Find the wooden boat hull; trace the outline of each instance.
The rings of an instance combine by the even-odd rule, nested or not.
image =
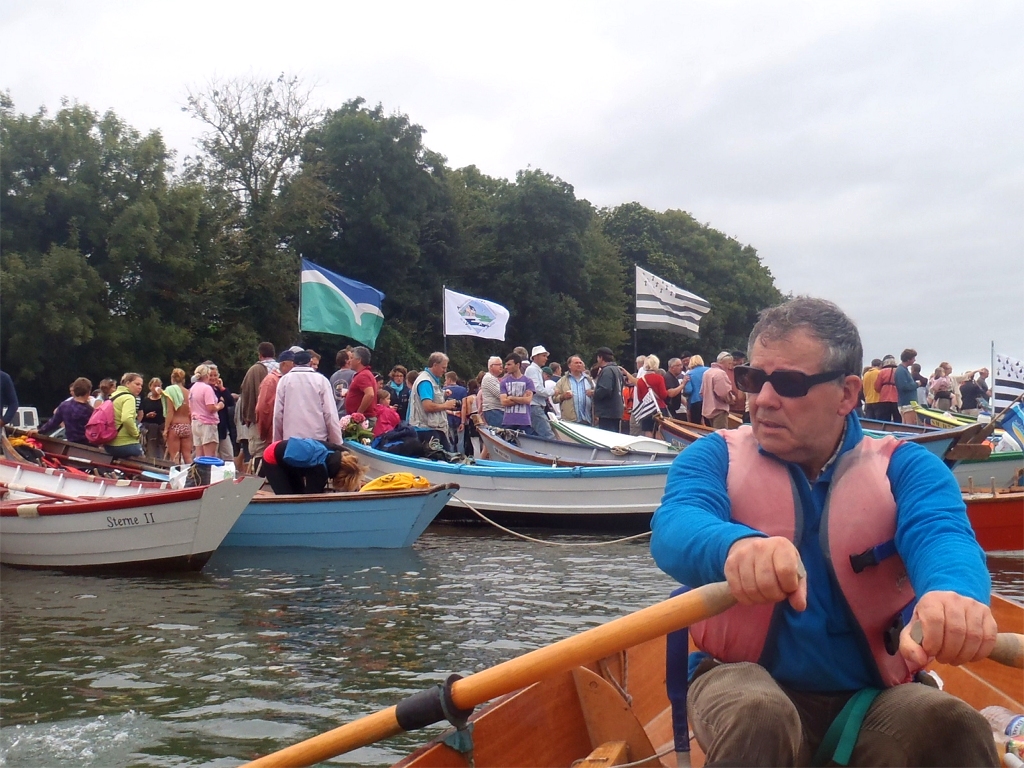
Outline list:
[[[673,457],[677,453],[667,442],[646,437],[631,436],[605,430],[590,426],[559,420],[551,420],[551,426],[559,438],[594,447],[611,448],[624,448],[643,453],[665,454]]]
[[[566,468],[534,467],[493,462],[479,462],[474,465],[450,464],[389,454],[355,443],[346,443],[367,467],[371,478],[394,472],[411,472],[424,477],[433,484],[457,483],[460,487],[441,517],[450,520],[479,520],[468,507],[473,507],[497,522],[527,526],[583,529],[600,528],[623,530],[646,530],[663,494],[669,463],[615,467],[582,467]]]
[[[625,743],[623,762],[668,752],[662,759],[651,759],[646,765],[676,766],[671,705],[666,692],[666,638],[662,637],[540,682],[498,700],[473,715],[473,764],[479,768],[497,768],[519,766],[569,766],[616,742]],[[945,689],[978,709],[997,704],[1018,712],[1024,711],[1024,672],[986,660],[957,667],[933,663],[932,667],[945,682]],[[443,766],[470,766],[469,758],[441,742],[445,734],[400,761],[396,768],[439,768]],[[1024,606],[993,596],[993,612],[1002,631],[1024,632]],[[691,765],[703,765],[703,755],[693,739],[689,740]],[[593,761],[589,766],[619,764]]]
[[[662,417],[656,415],[655,420],[662,438],[670,444],[681,450],[702,437],[715,432],[712,428],[675,419]]]
[[[915,433],[921,434],[933,432],[940,428],[923,424],[917,424],[913,425],[861,417],[860,420],[861,424],[864,429],[880,432]],[[948,428],[949,425],[944,425],[941,429]]]
[[[400,548],[411,546],[438,514],[458,489],[457,485],[450,484],[431,488],[373,492],[278,495],[261,493],[253,498],[222,543],[223,547],[300,547],[322,549]]]
[[[1024,550],[1024,488],[1022,490],[998,493],[965,494],[964,499],[967,506],[967,513],[979,544],[986,551],[1013,551]]]
[[[946,429],[962,425],[976,422],[976,418],[960,414],[949,413],[919,406],[914,409],[920,425],[942,429]]]
[[[637,452],[631,449],[618,449],[626,452],[620,455],[609,449],[555,440],[551,440],[521,435],[513,442],[503,439],[487,426],[478,426],[478,432],[492,459],[504,462],[529,466],[563,467],[588,466],[616,466],[646,464],[658,462],[671,462],[679,453],[651,453]]]
[[[12,493],[0,506],[0,560],[3,564],[25,567],[82,570],[137,570],[200,569],[220,544],[260,486],[261,481],[253,478],[243,478],[237,481],[180,490],[157,490],[136,495],[77,501],[40,501],[38,496],[29,499],[26,494]]]

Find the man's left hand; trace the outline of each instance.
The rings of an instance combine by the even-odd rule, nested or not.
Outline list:
[[[973,599],[948,591],[933,591],[925,594],[916,606],[911,620],[901,633],[900,642],[900,652],[912,666],[923,667],[933,658],[941,663],[957,665],[986,658],[994,647],[998,629],[989,607]],[[921,624],[922,636],[920,645],[913,640],[910,633],[916,622]]]

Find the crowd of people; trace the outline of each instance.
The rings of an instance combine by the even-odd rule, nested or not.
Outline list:
[[[958,376],[954,375],[951,364],[944,361],[937,366],[930,377],[924,378],[920,364],[916,362],[917,351],[909,348],[901,352],[899,364],[893,355],[876,358],[863,371],[862,403],[863,413],[867,418],[912,424],[918,423],[914,405],[933,407],[941,411],[954,411],[974,416],[978,415],[983,406],[987,406],[991,393],[988,382],[989,371],[986,367],[975,371],[969,370]]]
[[[441,351],[430,354],[422,371],[395,364],[385,377],[372,369],[372,352],[362,345],[337,351],[334,371],[329,377],[320,371],[321,355],[295,345],[277,355],[274,345],[264,341],[257,349],[257,360],[247,371],[237,392],[230,391],[213,360],[204,361],[189,375],[181,368],[171,370],[169,387],[154,376],[144,386],[142,374],[126,372],[119,381],[103,379],[94,392],[92,382],[82,377],[70,384],[70,395],[38,429],[45,434],[63,426],[68,440],[86,443],[86,427],[96,408],[109,400],[118,432],[103,448],[114,457],[151,456],[188,464],[195,456],[216,456],[241,468],[270,444],[294,437],[342,443],[343,426],[353,421],[376,436],[391,431],[405,420],[426,442],[435,437],[442,450],[477,454],[481,452],[474,420],[547,438],[553,437],[549,416],[625,434],[654,436],[656,414],[719,429],[727,427],[730,417],[749,423],[749,404],[741,382],[748,370],[744,351],[721,351],[709,366],[700,355],[684,351],[663,365],[656,354],[637,356],[633,370],[618,364],[611,349],[599,348],[589,364],[581,354],[570,355],[562,367],[542,344],[487,359],[486,369],[467,379],[448,369],[449,357]],[[916,424],[915,404],[976,415],[990,396],[987,368],[955,376],[949,362],[943,362],[925,379],[913,349],[905,349],[898,364],[890,354],[864,368],[857,412],[868,418]],[[12,396],[5,397],[5,414]]]

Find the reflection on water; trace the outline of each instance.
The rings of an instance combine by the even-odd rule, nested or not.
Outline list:
[[[665,598],[675,585],[652,564],[645,541],[572,549],[544,547],[474,529],[440,528],[429,531],[412,551],[324,552],[229,549],[218,552],[202,574],[169,578],[102,578],[2,569],[3,664],[0,673],[0,763],[17,766],[69,764],[175,766],[210,764],[231,766],[388,705],[455,672],[467,674]],[[424,740],[423,734],[399,737],[348,755],[342,765],[388,765]],[[989,559],[998,590],[1024,599],[1024,556],[1018,554]],[[595,540],[591,537],[559,536],[560,541]]]

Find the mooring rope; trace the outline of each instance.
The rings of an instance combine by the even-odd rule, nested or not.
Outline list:
[[[673,745],[647,758],[632,762],[621,764],[617,764],[619,768],[638,768],[642,766],[655,765],[660,765],[660,759],[675,751],[674,745]],[[577,760],[572,763],[573,768],[586,760],[584,759]],[[651,761],[659,761],[654,763]]]
[[[642,538],[651,535],[649,531],[608,541],[574,542],[561,542],[545,540],[529,536],[510,529],[489,518],[456,494],[454,498],[487,523],[511,535],[524,540],[551,546],[572,547],[590,547],[611,545]]]

